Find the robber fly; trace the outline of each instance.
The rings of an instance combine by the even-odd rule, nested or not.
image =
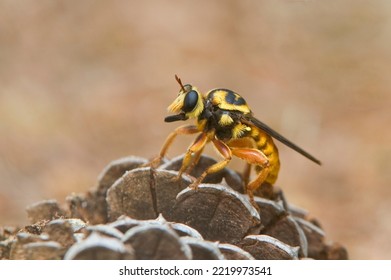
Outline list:
[[[189,84],[183,85],[179,77],[175,77],[180,86],[179,94],[168,108],[169,111],[176,114],[165,117],[165,122],[184,121],[190,119],[196,119],[196,125],[186,125],[176,128],[167,138],[158,157],[152,161],[152,165],[158,165],[166,154],[168,149],[177,135],[199,134],[198,135],[185,154],[179,173],[178,178],[192,166],[196,164],[200,157],[206,144],[212,142],[216,149],[223,159],[207,168],[189,187],[196,189],[207,175],[222,170],[231,160],[233,156],[243,159],[247,162],[247,168],[243,175],[247,193],[254,206],[254,193],[263,183],[274,184],[277,179],[280,167],[279,153],[273,138],[279,141],[316,163],[320,165],[320,161],[262,122],[254,117],[244,98],[231,90],[219,88],[211,90],[203,95],[197,88]],[[250,172],[253,165],[257,174],[255,178],[249,182]]]

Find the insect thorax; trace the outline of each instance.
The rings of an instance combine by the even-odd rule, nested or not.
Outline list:
[[[251,128],[241,123],[240,119],[243,113],[238,111],[232,110],[224,110],[206,100],[204,110],[198,119],[198,123],[204,123],[203,128],[204,132],[214,131],[217,138],[225,142],[231,139],[239,138],[244,137],[250,134]]]

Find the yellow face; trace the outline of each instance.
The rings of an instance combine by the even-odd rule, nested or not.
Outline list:
[[[181,120],[191,118],[195,118],[199,116],[202,112],[204,108],[203,99],[202,95],[199,92],[196,87],[189,85],[184,85],[181,89],[177,97],[173,102],[168,108],[169,111],[178,114],[177,116],[178,120]],[[171,116],[173,122],[174,120],[174,116]]]

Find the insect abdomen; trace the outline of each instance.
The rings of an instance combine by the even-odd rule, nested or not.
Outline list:
[[[270,168],[269,173],[265,181],[266,183],[274,184],[277,179],[279,170],[280,168],[280,164],[278,150],[274,143],[272,138],[264,132],[254,127],[252,130],[251,137],[256,141],[257,147],[269,160]],[[256,171],[259,172],[260,168],[256,166]]]

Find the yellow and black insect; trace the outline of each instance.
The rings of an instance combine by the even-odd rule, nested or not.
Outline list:
[[[182,165],[179,171],[179,177],[190,167],[195,165],[199,159],[206,144],[211,141],[223,159],[206,169],[189,187],[196,188],[208,174],[220,171],[229,163],[233,155],[247,161],[246,169],[243,175],[247,193],[252,203],[254,204],[253,194],[263,183],[274,184],[278,176],[280,165],[278,150],[274,143],[272,138],[276,139],[316,163],[320,165],[320,161],[278,133],[262,122],[255,118],[246,102],[239,94],[227,89],[213,89],[204,95],[199,92],[197,88],[189,84],[183,85],[180,79],[176,75],[175,77],[180,86],[179,94],[172,104],[168,107],[169,111],[176,114],[165,118],[165,122],[183,121],[189,119],[196,118],[196,125],[187,125],[178,127],[167,138],[158,157],[151,163],[156,166],[165,155],[168,149],[177,135],[200,133],[188,149],[184,157]],[[254,180],[249,182],[251,166],[255,166],[257,174]]]

